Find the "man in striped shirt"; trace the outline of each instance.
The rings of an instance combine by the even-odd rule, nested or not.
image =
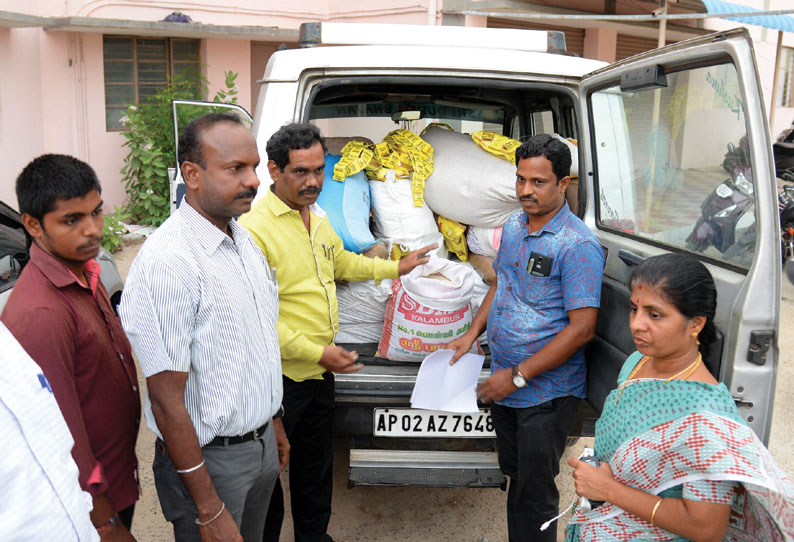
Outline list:
[[[254,138],[233,114],[215,113],[193,121],[181,133],[179,143],[179,161],[186,188],[185,200],[177,211],[144,243],[130,270],[121,304],[122,323],[139,357],[148,387],[145,414],[149,426],[157,436],[154,465],[155,482],[165,518],[173,524],[176,541],[221,540],[261,540],[268,503],[278,473],[287,461],[289,448],[280,418],[282,393],[281,370],[276,324],[278,313],[278,289],[264,256],[235,218],[249,209],[259,184],[255,171],[260,159]]]

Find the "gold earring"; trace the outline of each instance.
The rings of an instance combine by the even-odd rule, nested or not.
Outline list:
[[[695,338],[696,344],[699,346],[701,344],[698,337],[699,334],[696,332],[695,331],[692,335],[693,338]]]

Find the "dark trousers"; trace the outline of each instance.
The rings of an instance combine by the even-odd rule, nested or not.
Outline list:
[[[296,542],[323,542],[331,540],[326,533],[331,514],[333,471],[332,427],[334,414],[334,378],[332,373],[326,372],[321,380],[316,379],[297,382],[283,376],[284,392],[283,403],[285,410],[283,424],[290,443],[289,477],[290,485],[290,499]],[[283,491],[278,480],[269,506],[263,541],[268,542],[278,542],[284,515]]]
[[[127,530],[131,530],[131,527],[134,514],[135,504],[133,504],[128,507],[118,512],[118,516],[122,523],[127,529]]]
[[[556,542],[556,522],[545,531],[540,531],[540,526],[558,514],[559,494],[554,480],[559,471],[559,463],[564,450],[567,436],[572,424],[580,399],[572,396],[564,396],[529,408],[515,408],[494,404],[491,411],[497,438],[500,469],[510,478],[507,500],[508,533],[510,542]]]

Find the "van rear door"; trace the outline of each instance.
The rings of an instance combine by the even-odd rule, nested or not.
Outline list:
[[[586,163],[580,170],[588,192],[585,218],[607,252],[603,298],[596,341],[589,348],[589,397],[599,412],[626,355],[635,349],[628,327],[628,281],[633,267],[647,257],[666,252],[689,253],[703,262],[710,269],[718,288],[717,327],[722,333],[706,364],[734,395],[741,414],[764,442],[768,440],[775,387],[781,270],[776,189],[770,139],[752,43],[746,30],[738,29],[697,38],[638,55],[585,75],[580,86],[581,122],[580,143]]]

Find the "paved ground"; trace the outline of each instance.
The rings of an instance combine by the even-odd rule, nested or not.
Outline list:
[[[338,541],[411,541],[415,540],[491,542],[507,540],[504,508],[505,494],[497,489],[441,489],[360,487],[349,490],[346,485],[348,460],[345,442],[339,438],[335,444],[335,479],[333,513],[329,533]],[[794,319],[794,287],[786,281],[783,287],[783,299],[780,318],[780,362],[769,450],[789,475],[794,474],[794,434],[789,428],[794,426],[794,410],[789,407],[794,399]],[[138,503],[132,532],[140,542],[172,542],[173,535],[159,508],[151,471],[154,436],[143,423],[138,442],[142,496]],[[558,484],[561,490],[561,507],[566,507],[574,497],[569,469],[563,458]],[[132,242],[115,255],[123,278],[141,242]],[[569,455],[577,456],[588,439],[583,439],[568,451]],[[287,520],[282,535],[282,542],[292,540],[291,526]],[[564,523],[559,526],[558,533],[562,533]],[[288,487],[285,473],[281,478]]]

